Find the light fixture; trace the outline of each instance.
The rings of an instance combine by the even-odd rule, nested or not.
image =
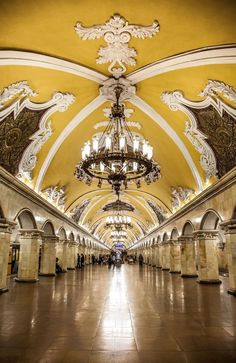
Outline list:
[[[105,228],[109,228],[114,229],[121,232],[122,228],[126,228],[125,229],[129,228],[133,228],[133,226],[131,222],[131,217],[126,215],[116,214],[117,215],[109,216],[106,219],[106,221]]]
[[[124,111],[124,105],[120,103],[120,99],[123,99],[122,94],[124,91],[121,85],[117,84],[114,89],[116,102],[112,104],[109,123],[103,133],[100,137],[94,137],[91,141],[87,141],[82,149],[82,161],[76,167],[75,176],[81,181],[83,181],[90,186],[94,178],[98,180],[98,187],[101,187],[104,180],[111,184],[114,191],[118,194],[122,187],[127,188],[130,181],[135,181],[137,187],[141,187],[141,181],[145,180],[148,185],[160,178],[160,166],[152,159],[153,153],[153,149],[148,141],[132,133],[129,128],[126,121]]]
[[[126,231],[122,230],[115,230],[111,232],[111,237],[126,237],[127,233]]]

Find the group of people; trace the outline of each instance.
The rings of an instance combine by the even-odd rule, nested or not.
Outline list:
[[[114,270],[115,266],[119,267],[124,262],[125,258],[127,259],[128,257],[121,253],[113,252],[111,254],[107,254],[105,255],[99,254],[98,258],[93,254],[90,256],[89,254],[89,263],[101,265],[108,265],[108,269],[112,267],[112,265]],[[85,266],[85,255],[83,254],[78,254],[77,257],[77,261],[76,268],[79,269],[83,269]],[[60,273],[64,271],[62,269],[60,263],[60,262],[58,257],[56,257],[56,273]],[[143,255],[141,253],[138,257],[139,265],[142,266],[144,261]],[[132,256],[134,260],[134,264],[136,261],[136,256]]]

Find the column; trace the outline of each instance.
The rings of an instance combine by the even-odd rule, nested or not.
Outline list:
[[[181,264],[181,277],[188,278],[197,277],[196,263],[195,252],[195,243],[193,239],[193,236],[188,235],[190,236],[185,235],[187,236],[182,236],[178,238],[179,244],[180,242]]]
[[[180,250],[180,244],[175,240],[169,240],[170,246],[170,273],[180,273],[181,271],[181,267]]]
[[[76,263],[75,262],[75,248],[74,243],[71,243],[71,241],[68,245],[68,252],[67,265],[67,269],[70,270],[75,270]]]
[[[168,243],[163,243],[162,246],[162,270],[169,270],[170,268],[170,247]]]
[[[218,232],[215,230],[201,230],[194,232],[196,238],[197,243],[198,265],[198,273],[199,277],[198,282],[204,284],[218,284],[222,282],[219,279],[219,268],[218,263],[217,252]]]
[[[225,231],[226,243],[226,249],[228,265],[229,275],[229,288],[228,293],[232,295],[236,296],[236,219],[232,219],[221,224]]]
[[[56,260],[56,244],[58,241],[58,237],[53,235],[44,235],[43,238],[41,257],[40,276],[55,276],[56,274],[55,270]]]
[[[156,245],[155,248],[155,252],[156,264],[156,268],[161,268],[161,247],[160,245]]]
[[[7,278],[8,260],[9,256],[10,240],[10,234],[12,233],[12,229],[15,223],[13,223],[5,219],[1,218],[0,221],[0,294],[8,291],[7,284]]]
[[[19,229],[20,237],[19,235],[20,249],[18,271],[17,278],[16,276],[15,281],[20,282],[38,282],[39,256],[39,250],[41,239],[42,231],[33,229]]]
[[[60,258],[59,259],[59,262],[62,269],[62,272],[67,272],[67,259],[68,241],[66,240],[60,240],[57,245],[56,250],[56,257]]]

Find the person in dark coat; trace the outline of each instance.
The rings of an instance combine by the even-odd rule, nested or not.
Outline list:
[[[85,259],[84,254],[81,254],[81,267],[83,270],[85,263]]]

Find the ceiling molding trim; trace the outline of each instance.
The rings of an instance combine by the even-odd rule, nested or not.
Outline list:
[[[189,167],[192,172],[193,176],[199,191],[203,191],[203,184],[200,175],[194,162],[187,148],[183,142],[173,129],[170,126],[164,118],[147,103],[139,97],[134,95],[130,101],[132,103],[145,113],[157,123],[171,138],[177,146],[181,152],[185,159]]]
[[[149,65],[143,67],[129,74],[126,78],[130,80],[134,84],[147,79],[155,76],[161,74],[180,69],[189,68],[199,66],[214,64],[236,64],[236,44],[230,44],[232,45],[227,45],[210,47],[206,47],[173,56],[153,63]]]
[[[87,117],[107,100],[101,95],[97,97],[83,108],[70,122],[61,133],[56,140],[49,151],[39,172],[37,180],[35,186],[35,192],[39,192],[44,177],[50,164],[61,145],[74,129]]]
[[[43,68],[55,70],[73,74],[77,76],[91,80],[100,84],[106,80],[107,80],[107,77],[100,73],[84,66],[79,65],[73,62],[67,61],[54,57],[31,52],[8,50],[0,50],[0,66],[11,66],[9,65],[18,66],[30,66]]]

